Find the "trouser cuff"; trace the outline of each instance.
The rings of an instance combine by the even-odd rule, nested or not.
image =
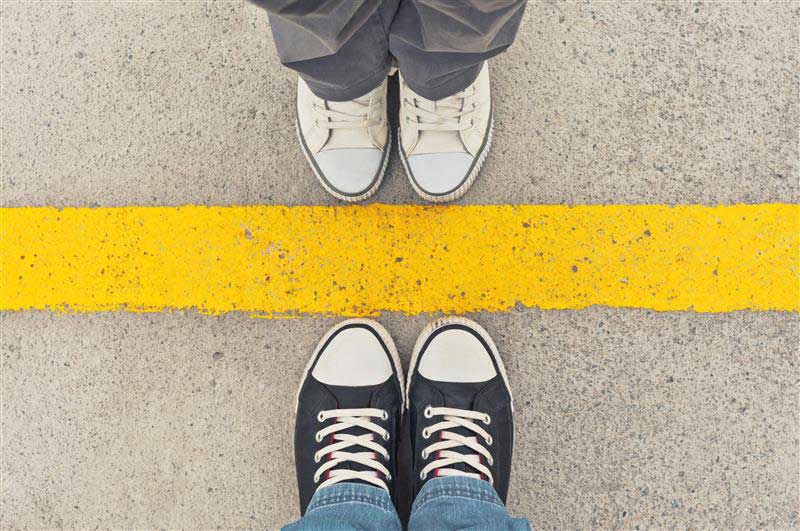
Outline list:
[[[420,509],[428,502],[441,496],[458,497],[495,504],[504,509],[503,503],[491,484],[482,480],[464,476],[445,476],[431,479],[422,487],[413,504],[412,513]]]
[[[391,67],[391,61],[387,60],[385,64],[380,66],[374,73],[366,78],[345,87],[339,86],[310,78],[306,75],[300,74],[310,89],[317,97],[330,101],[347,101],[355,99],[365,95],[379,86],[387,77]]]
[[[384,490],[380,488],[358,483],[338,483],[328,487],[317,489],[306,511],[306,515],[314,510],[342,503],[358,502],[368,504],[394,514],[395,510],[391,499],[388,493]]]
[[[408,75],[403,69],[401,63],[401,73],[406,84],[417,94],[429,100],[436,101],[449,97],[465,89],[473,83],[477,78],[483,66],[483,60],[478,64],[462,70],[441,84],[434,84],[423,82],[419,82],[414,75]]]

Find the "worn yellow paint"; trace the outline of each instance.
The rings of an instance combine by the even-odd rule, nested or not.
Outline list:
[[[279,316],[307,314],[374,315],[383,311],[456,313],[506,310],[518,305],[548,309],[578,309],[593,305],[707,312],[762,310],[800,311],[800,206],[783,204],[719,206],[436,206],[319,206],[56,208],[4,208],[0,225],[0,309],[16,311],[31,309],[84,312],[117,310],[148,311],[195,308],[211,315],[238,310],[259,316]]]

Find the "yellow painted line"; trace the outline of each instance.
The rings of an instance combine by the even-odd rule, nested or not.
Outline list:
[[[259,316],[318,314],[360,316],[395,310],[403,313],[501,311],[519,305],[549,309],[578,309],[593,305],[707,312],[745,310],[800,311],[800,205],[762,204],[725,206],[457,206],[229,207],[7,208],[0,210],[0,309],[15,311],[34,309],[77,312],[120,310],[149,311],[195,308],[204,313],[246,312]]]

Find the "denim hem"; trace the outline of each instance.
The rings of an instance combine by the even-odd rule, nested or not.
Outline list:
[[[411,513],[414,514],[430,501],[440,497],[459,497],[493,504],[503,508],[505,507],[491,484],[485,481],[465,476],[450,476],[431,479],[424,485],[414,501]]]
[[[340,483],[323,488],[317,490],[314,495],[306,511],[306,514],[321,508],[343,503],[363,503],[383,510],[391,514],[396,514],[394,506],[390,497],[386,491],[380,488],[362,484],[354,483]]]

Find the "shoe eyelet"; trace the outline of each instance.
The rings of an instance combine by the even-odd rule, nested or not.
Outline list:
[[[491,423],[491,416],[487,414],[486,414],[483,420],[483,421],[486,425],[490,425]]]
[[[422,432],[422,436],[424,439],[428,439],[430,437],[430,433],[428,429],[426,427]]]
[[[428,454],[426,450],[423,450],[421,453],[421,455],[422,459],[426,459],[428,458]]]
[[[325,418],[325,417],[322,411],[321,410],[317,416],[318,423],[319,422],[324,422]]]
[[[432,413],[432,408],[431,406],[427,406],[424,411],[424,417],[429,419],[432,418],[433,414]]]
[[[487,439],[486,437],[486,442],[490,447],[493,443],[493,439],[490,434],[490,436]]]
[[[389,416],[387,411],[385,410],[382,411],[381,419],[385,421],[386,419],[387,421]]]
[[[318,443],[322,442],[322,437],[320,433],[321,432],[317,432],[315,436],[315,439],[317,443]]]
[[[493,462],[493,458],[490,457],[487,461],[490,466],[493,466],[494,460]]]
[[[421,472],[419,477],[420,477],[421,480],[425,480],[427,477],[427,473],[423,472]]]
[[[314,482],[314,483],[318,483],[320,478],[319,477],[316,473],[313,478]]]
[[[387,431],[386,433],[383,437],[384,442],[385,441],[388,441],[390,439],[390,435]]]
[[[321,460],[321,456],[320,456],[317,454],[315,454],[314,459],[315,463],[319,463]]]
[[[392,480],[392,476],[391,474],[387,474],[386,477],[387,481],[391,481]]]

